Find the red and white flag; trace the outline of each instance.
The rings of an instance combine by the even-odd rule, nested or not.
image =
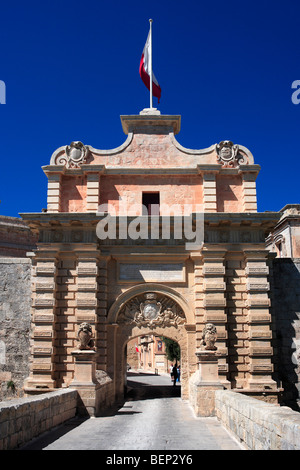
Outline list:
[[[138,346],[135,344],[136,353],[137,352],[139,352]]]
[[[150,92],[150,87],[151,65],[151,31],[150,31],[144,48],[140,62],[139,71],[141,77],[143,82]],[[158,97],[158,104],[161,96],[161,89],[154,75],[152,70],[152,90],[153,96]]]

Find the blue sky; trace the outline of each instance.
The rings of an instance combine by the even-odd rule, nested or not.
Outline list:
[[[153,69],[163,92],[158,108],[162,114],[180,114],[182,124],[177,139],[181,145],[190,148],[204,148],[226,139],[248,147],[261,169],[257,182],[259,211],[278,211],[287,203],[299,203],[300,135],[300,106],[292,103],[292,82],[300,79],[300,2],[296,0],[225,1],[173,0],[82,1],[56,0],[39,2],[29,1],[2,2],[0,16],[0,79],[6,83],[6,105],[0,105],[0,143],[1,161],[0,184],[0,215],[16,216],[23,212],[40,212],[46,205],[47,181],[41,167],[48,164],[55,149],[76,140],[100,149],[112,149],[125,141],[119,115],[136,114],[149,105],[149,93],[139,77],[139,62],[149,29],[149,18],[153,18]]]

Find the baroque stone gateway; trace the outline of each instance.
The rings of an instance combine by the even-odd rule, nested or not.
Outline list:
[[[94,411],[123,397],[125,381],[127,344],[134,338],[151,334],[168,337],[178,342],[181,352],[181,395],[193,403],[198,389],[195,379],[199,374],[199,360],[209,356],[216,369],[216,385],[276,403],[280,392],[280,385],[274,378],[269,272],[270,253],[264,241],[281,217],[277,212],[257,213],[256,180],[260,167],[247,147],[227,141],[199,150],[184,148],[175,137],[180,131],[181,116],[163,115],[155,109],[141,111],[139,115],[120,116],[123,130],[127,137],[123,145],[111,150],[99,150],[77,141],[56,150],[43,170],[48,178],[48,209],[40,213],[23,213],[22,217],[37,238],[37,248],[32,253],[32,304],[30,372],[23,388],[28,395],[65,387],[77,387],[85,403],[93,401]],[[76,369],[83,371],[84,363],[89,363],[90,388],[76,377]],[[115,230],[99,238],[99,223],[108,227],[113,220]],[[126,237],[121,236],[124,227],[128,228]],[[198,230],[202,231],[201,240],[197,239]],[[129,210],[124,214],[124,203]],[[79,338],[81,350],[76,345]],[[169,236],[162,230],[169,229]]]

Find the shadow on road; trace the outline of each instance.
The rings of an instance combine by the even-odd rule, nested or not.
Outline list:
[[[89,418],[81,418],[77,416],[65,422],[57,427],[50,430],[34,438],[26,444],[19,448],[15,449],[20,451],[25,450],[23,451],[30,450],[43,450],[47,446],[51,444],[63,436],[79,426]]]
[[[139,377],[147,376],[151,378],[151,375],[144,373],[137,373],[131,372],[128,373],[127,386],[125,390],[125,400],[130,401],[162,398],[179,397],[181,396],[181,387],[179,383],[174,386],[170,381],[170,385],[146,383],[135,379],[130,381],[130,377]]]
[[[158,376],[149,372],[147,373],[131,371],[127,373],[127,385],[124,390],[124,398],[120,401],[109,408],[102,411],[99,416],[103,417],[127,414],[129,415],[137,413],[136,411],[130,411],[131,405],[125,405],[126,402],[141,400],[145,400],[161,398],[181,397],[181,386],[179,383],[174,387],[170,380],[170,385],[162,384],[152,384],[151,381],[155,381]],[[141,380],[137,379],[141,378]]]

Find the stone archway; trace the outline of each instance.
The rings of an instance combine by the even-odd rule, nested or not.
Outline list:
[[[188,385],[190,374],[195,370],[191,370],[190,357],[194,355],[195,347],[194,343],[195,337],[188,334],[189,328],[192,318],[192,313],[189,306],[183,297],[173,289],[162,285],[149,283],[133,287],[121,294],[112,306],[108,315],[108,341],[109,347],[107,360],[108,372],[114,383],[115,398],[120,401],[123,397],[126,371],[125,350],[128,341],[134,337],[152,334],[160,336],[165,336],[175,341],[179,344],[181,352],[181,367],[182,371],[181,382],[182,398],[188,399]]]

